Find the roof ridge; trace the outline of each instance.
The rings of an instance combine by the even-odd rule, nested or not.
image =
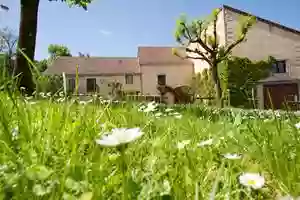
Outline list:
[[[227,9],[233,12],[243,15],[248,16],[252,16],[256,17],[256,19],[260,21],[265,23],[270,24],[277,27],[293,33],[298,34],[300,35],[300,30],[283,25],[277,22],[275,22],[271,20],[266,19],[250,13],[251,12],[247,12],[240,9],[235,8],[225,4],[223,4],[222,8],[225,9]]]
[[[137,57],[109,57],[93,56],[88,57],[72,56],[60,56],[57,58],[80,58],[84,59],[91,58],[108,59],[137,59]]]

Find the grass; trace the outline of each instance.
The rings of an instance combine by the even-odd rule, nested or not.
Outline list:
[[[93,199],[196,199],[272,199],[289,194],[295,196],[300,195],[300,156],[300,139],[299,132],[295,125],[298,121],[297,117],[291,114],[281,113],[246,111],[242,110],[234,111],[217,110],[212,108],[187,106],[173,108],[178,114],[168,114],[163,106],[159,108],[163,117],[157,118],[153,112],[146,113],[139,111],[138,105],[130,103],[120,104],[97,104],[91,103],[79,104],[72,100],[59,102],[45,98],[41,100],[30,99],[15,95],[10,96],[6,93],[0,93],[0,199],[80,199],[84,200]],[[102,133],[121,127],[131,128],[140,127],[144,133],[142,137],[129,144],[122,157],[118,148],[109,148],[98,145],[95,141]],[[239,175],[249,172],[260,173],[265,179],[265,184],[260,190],[250,190],[239,183]],[[232,160],[224,157],[226,153],[241,155],[241,159]],[[212,145],[198,146],[199,142],[213,139]],[[181,149],[177,147],[178,143],[187,140],[191,142]],[[125,162],[125,168],[120,168],[120,162]]]

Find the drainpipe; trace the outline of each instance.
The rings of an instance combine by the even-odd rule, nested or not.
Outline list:
[[[140,79],[140,90],[142,96],[143,94],[143,81],[142,74],[143,76],[140,63],[139,57],[137,58],[138,60],[138,64],[140,75],[139,73]]]

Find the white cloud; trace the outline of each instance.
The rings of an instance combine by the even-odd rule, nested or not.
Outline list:
[[[107,30],[102,29],[98,32],[100,32],[100,34],[107,36],[111,35],[113,33]]]

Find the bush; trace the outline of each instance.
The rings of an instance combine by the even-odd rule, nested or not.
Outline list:
[[[267,78],[270,74],[271,67],[274,59],[270,57],[267,61],[251,61],[250,59],[246,58],[233,57],[227,61],[226,65],[227,80],[228,81],[227,86],[228,91],[229,89],[230,105],[235,107],[239,107],[250,108],[253,106],[251,101],[248,100],[252,97],[252,89],[256,87],[258,81],[262,79]]]
[[[222,81],[221,85],[223,93],[223,99],[230,99],[230,105],[236,107],[249,108],[253,108],[253,103],[249,100],[252,96],[252,88],[256,87],[258,81],[269,76],[272,65],[274,59],[271,57],[264,61],[252,61],[248,58],[233,57],[223,62],[219,66],[219,72],[220,80]],[[196,93],[201,97],[214,97],[215,95],[214,84],[212,78],[211,69],[204,69],[202,73],[198,73],[194,79],[193,86]]]
[[[36,88],[37,86],[37,92],[48,92],[55,93],[63,90],[63,79],[61,75],[40,75],[37,79]]]
[[[212,97],[216,96],[215,95],[214,84],[212,78],[211,70],[209,69],[204,69],[201,73],[197,73],[193,80],[193,86],[195,93],[196,94],[203,98]]]

